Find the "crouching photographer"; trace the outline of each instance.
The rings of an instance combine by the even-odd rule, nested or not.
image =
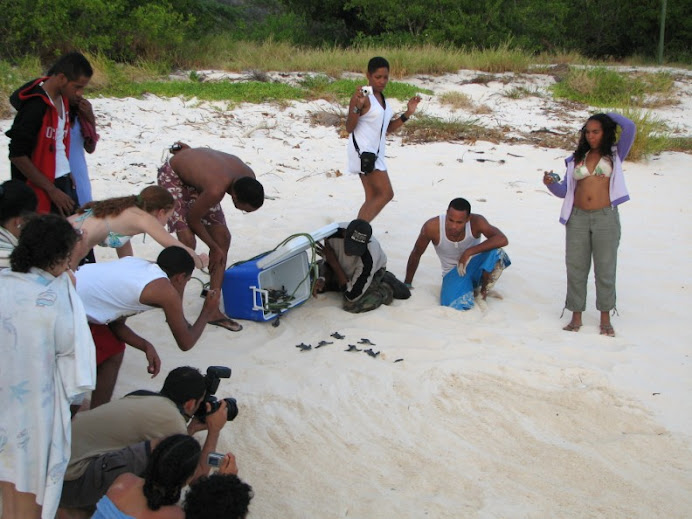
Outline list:
[[[219,400],[214,396],[221,378],[230,378],[231,368],[212,365],[203,376],[197,368],[179,367],[169,373],[159,393],[143,390],[133,392],[118,400],[110,402],[92,410],[79,413],[72,422],[72,449],[63,487],[61,502],[63,517],[74,517],[80,515],[78,510],[69,511],[68,508],[92,511],[94,506],[107,491],[112,482],[121,474],[128,472],[141,476],[145,470],[152,451],[163,438],[177,434],[193,435],[200,431],[207,431],[200,458],[192,480],[209,473],[210,467],[207,463],[208,454],[215,451],[221,430],[227,422],[234,419],[238,412],[235,399],[230,398]]]

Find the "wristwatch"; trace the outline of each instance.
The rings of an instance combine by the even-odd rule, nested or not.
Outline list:
[[[354,108],[352,110],[353,113],[356,114],[360,114],[362,110],[363,109],[356,106],[354,106]]]

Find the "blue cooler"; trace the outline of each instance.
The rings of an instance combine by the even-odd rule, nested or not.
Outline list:
[[[228,268],[225,273],[222,288],[225,313],[232,318],[259,321],[268,321],[277,317],[280,313],[303,303],[311,297],[310,254],[306,251],[312,244],[306,236],[297,236],[276,250],[250,261]],[[332,234],[338,229],[338,223],[332,223],[310,234],[316,242]],[[292,297],[285,307],[278,309],[271,304],[279,292]]]

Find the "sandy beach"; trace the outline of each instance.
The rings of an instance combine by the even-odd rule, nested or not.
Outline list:
[[[159,310],[128,319],[128,323],[156,346],[164,364],[160,376],[150,379],[142,353],[128,347],[114,397],[139,389],[159,390],[167,372],[178,365],[228,365],[234,374],[222,382],[217,395],[237,397],[241,414],[223,430],[219,450],[235,452],[242,477],[255,488],[250,518],[683,518],[692,516],[692,345],[688,312],[692,306],[692,208],[692,156],[669,152],[642,162],[626,162],[624,168],[631,201],[621,206],[622,236],[619,252],[616,338],[599,336],[594,286],[591,278],[583,327],[578,334],[561,331],[569,316],[560,317],[565,297],[564,228],[558,221],[561,204],[540,182],[545,169],[563,174],[563,160],[572,151],[483,141],[406,144],[396,134],[388,139],[387,159],[395,197],[372,224],[388,258],[388,269],[403,279],[407,259],[424,220],[444,212],[450,199],[461,196],[508,236],[511,262],[488,299],[466,313],[439,306],[440,264],[431,246],[422,258],[411,298],[360,316],[343,312],[338,294],[321,295],[286,313],[279,326],[246,320],[239,334],[209,326],[191,352],[179,351]],[[240,106],[147,96],[141,99],[91,98],[101,137],[95,153],[88,158],[95,199],[136,193],[156,180],[156,171],[174,140],[235,153],[252,167],[269,197],[258,212],[243,215],[226,199],[223,204],[233,237],[228,264],[268,251],[292,233],[313,231],[329,223],[353,219],[364,198],[359,179],[343,174],[346,142],[336,127],[313,124],[311,114],[340,108],[325,101]],[[421,112],[440,117],[476,118],[488,128],[509,128],[505,135],[542,129],[576,132],[594,109],[564,108],[546,95],[512,99],[502,93],[520,85],[543,93],[553,80],[550,76],[527,74],[485,84],[468,83],[478,72],[464,70],[451,76],[403,78],[436,93],[421,102]],[[676,70],[678,104],[654,110],[679,135],[692,135],[692,72]],[[491,110],[478,115],[441,105],[435,96],[457,89]],[[202,305],[199,282],[189,282],[184,302],[188,319],[195,319]],[[160,248],[152,239],[134,238],[135,255],[155,259]],[[371,340],[379,357],[343,351],[363,338]],[[0,147],[6,151],[11,120],[2,120]],[[302,352],[297,343],[316,344],[322,339],[334,344]],[[0,162],[0,180],[9,179],[9,161]],[[112,250],[98,249],[100,262],[116,258]],[[396,113],[405,105],[393,99]],[[329,337],[338,330],[344,340]]]

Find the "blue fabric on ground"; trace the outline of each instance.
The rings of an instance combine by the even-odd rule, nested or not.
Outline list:
[[[475,303],[474,289],[480,286],[483,272],[492,272],[499,260],[503,269],[512,264],[508,256],[501,248],[487,251],[472,257],[467,266],[465,276],[460,276],[456,268],[453,269],[444,276],[440,296],[440,304],[460,310],[472,309]]]

